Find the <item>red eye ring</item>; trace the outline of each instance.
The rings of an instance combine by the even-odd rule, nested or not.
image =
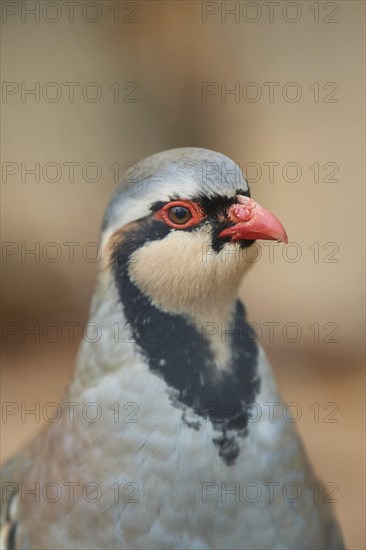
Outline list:
[[[196,225],[202,221],[206,217],[199,204],[195,202],[191,201],[180,200],[176,200],[168,203],[162,208],[157,212],[155,213],[155,217],[170,226],[176,229],[185,229]],[[174,223],[169,216],[169,211],[175,207],[181,207],[185,208],[190,211],[191,216],[186,223]]]

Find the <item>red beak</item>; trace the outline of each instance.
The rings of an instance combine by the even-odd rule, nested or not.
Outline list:
[[[270,212],[262,207],[252,199],[242,195],[238,195],[236,204],[232,205],[228,210],[229,219],[236,224],[225,229],[219,234],[219,237],[231,237],[231,241],[244,240],[253,240],[260,239],[281,241],[288,244],[288,238],[285,229],[277,218]]]

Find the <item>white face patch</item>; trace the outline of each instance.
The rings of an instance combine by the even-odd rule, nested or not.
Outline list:
[[[241,280],[244,274],[250,266],[250,262],[246,261],[237,244],[227,242],[221,252],[217,253],[212,250],[211,231],[205,226],[198,230],[190,232],[177,230],[173,231],[161,240],[148,242],[132,254],[129,270],[129,276],[143,294],[150,298],[154,305],[158,306],[161,310],[177,314],[184,314],[196,319],[215,317],[220,313],[220,317],[228,311],[236,297]]]

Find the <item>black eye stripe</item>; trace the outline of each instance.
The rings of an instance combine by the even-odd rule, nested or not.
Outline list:
[[[223,213],[232,205],[236,202],[236,197],[229,197],[217,195],[216,197],[207,197],[203,196],[199,197],[198,201],[207,216],[211,218],[216,218],[219,214]]]
[[[161,201],[157,201],[151,205],[150,209],[152,212],[156,212],[160,210],[167,204],[172,201],[165,202]]]
[[[168,201],[158,201],[152,204],[151,209],[152,212],[157,212],[167,204],[175,200],[187,200],[199,203],[207,217],[215,217],[218,213],[226,210],[230,206],[236,202],[236,195],[238,194],[250,197],[251,195],[250,190],[237,189],[235,196],[228,197],[228,196],[218,194],[213,196],[212,195],[208,197],[202,194],[192,198],[188,198],[184,196],[180,197],[176,196]]]

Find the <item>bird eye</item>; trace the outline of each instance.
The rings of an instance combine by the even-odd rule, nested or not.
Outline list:
[[[168,210],[168,216],[171,222],[178,225],[182,225],[187,223],[192,217],[191,211],[187,208],[182,206],[174,206]]]
[[[165,223],[175,229],[186,229],[197,225],[206,218],[206,216],[201,207],[197,202],[191,200],[177,199],[166,204],[159,210],[155,212],[154,217]]]

